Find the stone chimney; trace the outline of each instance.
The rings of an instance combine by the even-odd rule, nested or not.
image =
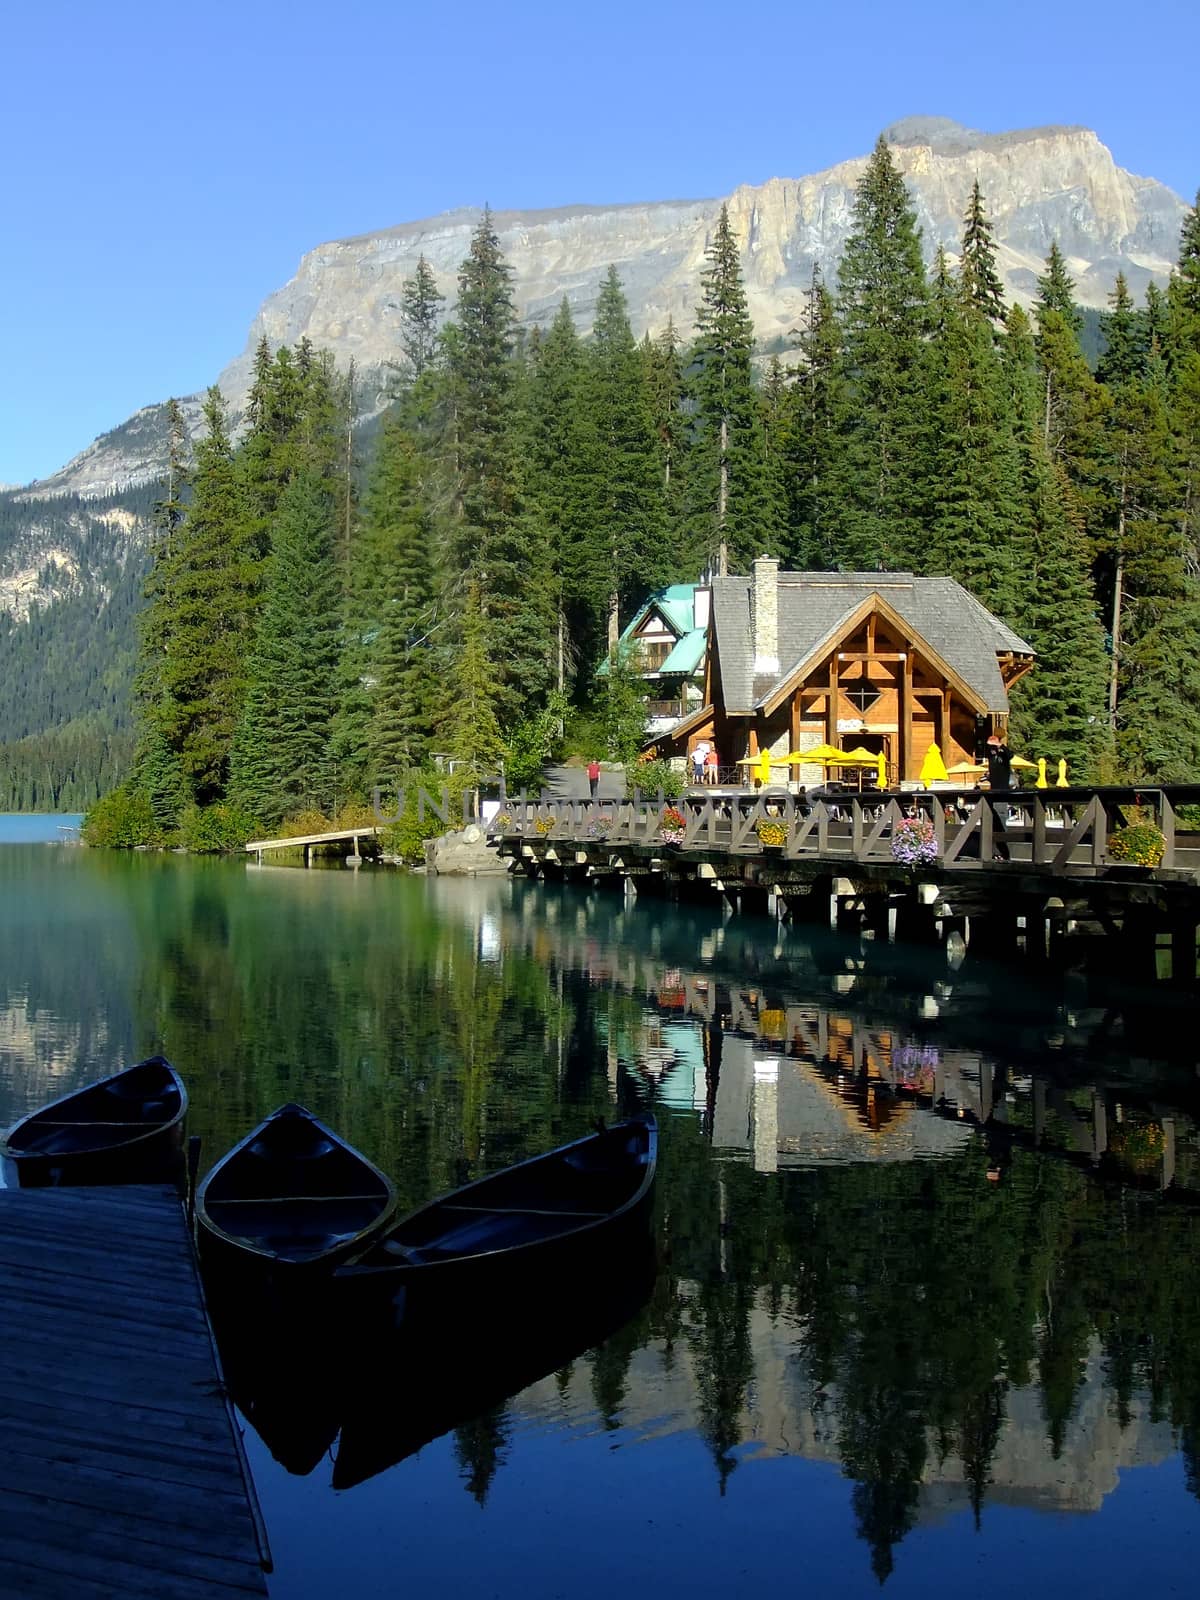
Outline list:
[[[776,673],[780,671],[778,637],[778,577],[779,563],[775,558],[764,555],[754,560],[751,593],[751,627],[755,675]]]

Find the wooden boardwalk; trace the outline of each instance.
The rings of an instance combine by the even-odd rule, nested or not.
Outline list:
[[[262,1567],[270,1564],[254,1491],[222,1383],[183,1210],[173,1190],[139,1187],[0,1190],[0,1595],[5,1600],[98,1600],[98,1596],[163,1600],[226,1600],[268,1593]]]

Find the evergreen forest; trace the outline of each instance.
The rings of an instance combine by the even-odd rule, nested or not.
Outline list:
[[[114,840],[166,838],[200,814],[217,841],[299,816],[332,816],[444,754],[471,778],[505,767],[520,783],[554,753],[565,725],[623,755],[613,702],[621,671],[595,676],[634,610],[660,585],[738,571],[766,551],[792,569],[901,570],[953,576],[1035,647],[1039,666],[1014,692],[1012,741],[1017,748],[1067,759],[1079,780],[1200,779],[1200,215],[1186,214],[1175,275],[1138,304],[1118,277],[1092,366],[1067,264],[1052,246],[1031,312],[1004,301],[985,198],[976,185],[965,214],[960,255],[924,265],[919,230],[905,184],[881,138],[857,189],[854,228],[833,283],[815,274],[793,348],[757,364],[736,238],[724,211],[709,243],[694,325],[635,340],[617,270],[600,286],[593,329],[583,338],[565,301],[547,327],[522,327],[490,212],[478,224],[448,309],[424,260],[404,287],[391,400],[366,462],[357,460],[355,377],[309,344],[258,351],[244,427],[235,439],[219,391],[207,394],[204,436],[190,453],[177,409],[140,618],[131,768],[106,804]]]

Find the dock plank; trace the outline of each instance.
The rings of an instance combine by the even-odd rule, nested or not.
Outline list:
[[[0,1598],[96,1600],[110,1596],[154,1596],[158,1600],[219,1600],[267,1593],[263,1570],[269,1563],[252,1486],[217,1363],[187,1228],[178,1199],[170,1190],[142,1186],[95,1189],[0,1190],[0,1411],[5,1419],[4,1451],[0,1453]]]

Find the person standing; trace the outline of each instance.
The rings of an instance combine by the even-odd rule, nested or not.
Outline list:
[[[986,761],[988,773],[989,786],[992,791],[1007,790],[1012,787],[1012,769],[1013,751],[1001,739],[999,734],[993,733],[988,739],[986,749]]]
[[[708,749],[707,741],[699,741],[691,752],[692,779],[694,784],[698,785],[702,784],[704,777],[705,761]]]
[[[598,760],[592,758],[587,767],[587,775],[589,783],[590,798],[594,800],[597,796],[600,768]]]
[[[987,741],[986,754],[989,788],[991,792],[1009,790],[1012,786],[1012,769],[1013,751],[997,734],[993,733]],[[1011,859],[1008,843],[1003,837],[1009,814],[1008,806],[996,806],[994,810],[995,832],[993,838],[993,854],[995,859],[1007,861]]]
[[[718,783],[719,767],[719,758],[715,747],[710,747],[705,757],[705,782],[714,786]]]

